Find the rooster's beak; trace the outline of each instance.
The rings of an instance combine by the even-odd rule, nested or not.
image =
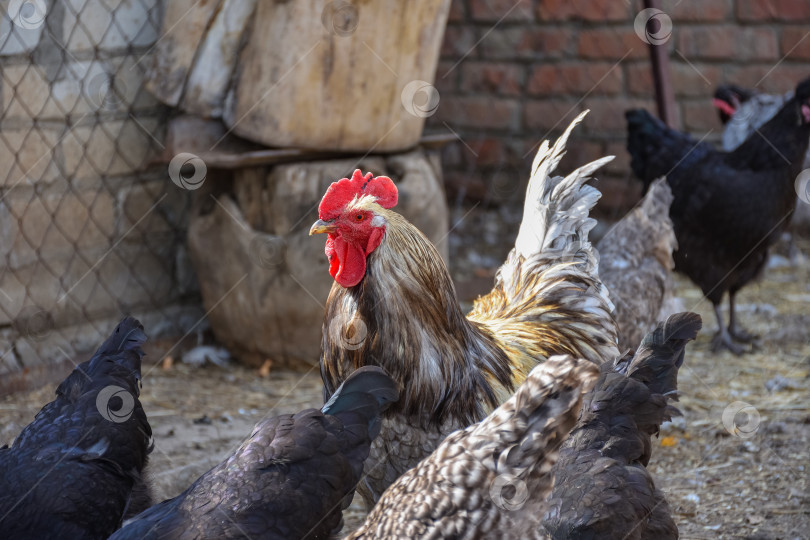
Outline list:
[[[333,221],[325,221],[320,219],[314,223],[309,231],[309,235],[327,233],[335,232],[336,228]]]

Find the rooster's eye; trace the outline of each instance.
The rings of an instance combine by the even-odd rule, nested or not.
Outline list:
[[[365,216],[364,215],[359,213],[355,215],[354,218],[356,222],[360,222],[364,220]]]

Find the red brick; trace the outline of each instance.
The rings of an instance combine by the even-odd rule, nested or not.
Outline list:
[[[683,101],[680,103],[683,113],[683,123],[685,130],[697,132],[702,135],[711,130],[718,132],[721,128],[716,110],[712,104],[710,99],[695,101]]]
[[[677,33],[677,50],[691,61],[696,58],[715,59],[734,59],[739,28],[728,26],[713,26],[683,27]]]
[[[529,26],[527,27],[497,28],[489,32],[480,44],[483,57],[489,59],[543,59],[560,57],[567,51],[573,35],[570,30],[558,29],[551,29],[544,27]]]
[[[782,31],[781,42],[781,54],[789,58],[793,59],[810,60],[810,30],[805,26],[801,27],[784,27]]]
[[[727,25],[721,26],[714,25],[710,26],[688,27],[680,29],[677,50],[691,61],[695,58],[716,59],[751,60],[769,60],[778,58],[778,49],[776,35],[773,29],[752,27],[744,28]]]
[[[810,2],[803,0],[737,0],[736,5],[737,17],[744,21],[766,21],[770,20],[781,21],[785,21],[793,23],[805,21],[810,21]]]
[[[661,4],[660,9],[669,15],[673,20],[676,26],[682,22],[719,22],[727,19],[731,11],[731,4],[730,0],[701,0],[698,2],[694,1],[674,0],[667,0]]]
[[[655,92],[650,62],[633,62],[625,66],[625,76],[629,93],[633,95],[650,96]]]
[[[582,95],[587,93],[602,94],[616,94],[622,90],[622,70],[620,66],[607,62],[577,62],[575,63],[551,64],[543,64],[536,67],[532,70],[527,87],[528,93],[537,95],[572,94]]]
[[[716,86],[722,80],[721,69],[717,66],[704,64],[697,62],[688,63],[680,61],[680,57],[676,56],[670,64],[670,68],[672,79],[672,84],[674,91],[676,97],[689,96],[702,97],[710,100]]]
[[[605,28],[581,30],[578,37],[578,51],[583,58],[602,59],[612,59],[617,61],[626,55],[626,59],[641,58],[648,56],[648,46],[635,33],[632,29]]]
[[[627,4],[619,0],[542,0],[537,3],[537,18],[543,21],[561,21],[575,19],[597,22],[631,20]]]
[[[448,16],[448,22],[452,23],[457,22],[462,22],[466,20],[466,8],[464,0],[452,0]]]
[[[494,99],[490,97],[466,97],[450,96],[441,98],[436,115],[436,122],[440,123],[445,122],[453,129],[457,131],[457,127],[468,127],[482,129],[513,130],[517,127],[518,111],[519,107],[517,101],[510,99]]]
[[[441,49],[441,57],[448,59],[457,59],[465,55],[474,48],[476,41],[474,30],[469,27],[451,25],[446,28]],[[476,55],[469,55],[474,58]]]
[[[500,139],[496,138],[485,138],[483,139],[473,139],[465,141],[476,155],[475,166],[496,165],[502,163],[506,160],[506,153]]]
[[[541,142],[543,138],[548,138],[552,131],[556,133],[562,132],[578,113],[582,111],[582,106],[575,100],[546,99],[535,101],[528,101],[524,104],[523,117],[523,126],[528,135],[536,134],[537,138],[533,145],[535,146]]]
[[[504,64],[488,62],[467,62],[462,67],[461,87],[464,91],[486,93],[509,96],[516,96],[522,94],[523,90],[524,70],[523,66],[516,64]]]
[[[640,200],[642,183],[626,171],[619,177],[609,174],[605,170],[605,174],[599,175],[593,184],[603,194],[591,216],[597,216],[615,221],[621,218]]]
[[[783,93],[789,90],[794,90],[798,82],[807,77],[808,71],[806,64],[791,64],[784,62],[775,69],[773,63],[768,63],[725,68],[725,76],[726,80],[742,86],[755,87],[761,91],[771,93]]]
[[[630,156],[626,148],[626,141],[621,141],[619,142],[608,142],[604,151],[604,155],[611,155],[615,156],[615,159],[604,166],[604,171],[609,174],[611,173],[618,174],[627,174],[630,170]]]
[[[520,21],[532,21],[534,18],[531,0],[470,0],[471,13],[473,20],[481,22]]]
[[[456,92],[458,88],[457,82],[458,80],[458,66],[455,66],[455,62],[447,60],[445,61],[440,61],[436,73],[434,84],[440,95],[449,95]]]
[[[625,97],[587,97],[582,104],[582,108],[591,110],[583,123],[586,132],[599,137],[612,136],[619,136],[623,139],[626,135],[626,122],[624,116],[625,111],[632,108],[647,108],[651,110],[655,110],[654,102],[650,99],[633,99]]]
[[[598,141],[588,140],[579,127],[572,135],[566,145],[566,152],[562,159],[557,169],[557,174],[567,174],[579,167],[605,156],[604,145]],[[600,176],[598,171],[595,176]]]

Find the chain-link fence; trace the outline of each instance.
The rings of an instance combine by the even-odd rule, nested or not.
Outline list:
[[[75,356],[95,348],[122,314],[131,313],[141,318],[152,336],[184,334],[201,319],[196,282],[184,246],[190,195],[167,180],[166,165],[160,163],[168,111],[143,88],[152,61],[151,52],[159,37],[163,5],[159,0],[12,0],[2,3],[3,15],[0,25],[0,235],[0,382],[1,393],[75,362]]]

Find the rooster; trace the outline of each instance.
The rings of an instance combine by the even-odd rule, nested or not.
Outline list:
[[[432,454],[402,476],[386,491],[360,528],[349,539],[466,538],[527,538],[540,529],[540,517],[545,513],[545,500],[551,490],[550,469],[556,458],[560,445],[575,424],[583,393],[591,387],[599,371],[594,364],[567,356],[555,356],[535,367],[513,396],[481,422],[449,435]]]
[[[635,350],[644,336],[655,327],[664,304],[671,299],[673,259],[672,254],[677,245],[669,212],[672,196],[665,179],[658,179],[651,187],[640,204],[613,226],[597,245],[600,258],[599,275],[609,292],[615,307],[614,313],[619,335],[619,347],[621,351]]]
[[[585,112],[570,125],[552,148],[545,140],[533,162],[522,221],[514,247],[496,275],[494,290],[477,300],[466,318],[459,305],[451,278],[437,250],[420,231],[391,209],[397,203],[397,191],[391,179],[358,172],[331,185],[319,205],[319,218],[309,233],[327,233],[326,252],[335,281],[326,304],[322,346],[321,371],[327,398],[352,371],[367,364],[382,366],[402,387],[401,399],[384,414],[382,432],[372,446],[363,483],[358,488],[369,509],[392,482],[430,453],[450,433],[480,420],[511,396],[533,368],[553,355],[565,354],[599,363],[618,354],[616,329],[606,289],[599,280],[596,254],[587,237],[595,222],[587,214],[601,194],[586,183],[590,174],[613,157],[606,157],[577,169],[566,177],[549,177],[563,156],[566,140]]]
[[[399,396],[395,384],[379,367],[366,367],[357,370],[348,378],[321,410],[307,409],[296,414],[268,418],[258,423],[249,438],[228,457],[202,476],[177,497],[164,501],[136,516],[110,540],[207,539],[263,538],[268,539],[310,539],[327,538],[342,526],[341,511],[350,503],[372,440],[380,430],[380,412]]]
[[[0,537],[10,540],[36,538],[106,539],[120,525],[133,495],[133,488],[140,483],[150,449],[151,429],[138,399],[142,353],[141,346],[147,339],[138,320],[127,316],[115,329],[90,360],[79,365],[57,388],[57,398],[43,407],[32,423],[25,427],[10,447],[0,449]]]
[[[631,166],[635,174],[647,185],[659,176],[666,176],[674,197],[670,210],[678,245],[674,256],[676,269],[684,273],[698,285],[713,305],[719,328],[712,341],[714,351],[725,347],[737,355],[745,351],[740,344],[756,339],[738,326],[734,305],[737,292],[760,273],[766,262],[769,248],[786,228],[796,205],[794,182],[801,169],[810,138],[810,78],[798,84],[794,97],[787,101],[777,114],[733,152],[723,152],[668,127],[644,110],[631,110],[626,113],[628,125],[628,150],[632,157]],[[729,294],[729,326],[724,326],[720,304],[726,290]]]
[[[601,374],[594,387],[585,398],[577,425],[565,441],[553,468],[554,484],[548,503],[549,510],[543,519],[543,525],[554,539],[595,538],[608,540],[677,539],[678,532],[663,494],[657,490],[650,474],[646,469],[651,457],[651,435],[657,435],[661,424],[680,412],[668,404],[668,399],[677,399],[677,373],[683,362],[685,345],[695,338],[702,324],[699,315],[692,313],[680,313],[672,316],[646,336],[635,355],[627,355],[613,364],[602,364]]]

